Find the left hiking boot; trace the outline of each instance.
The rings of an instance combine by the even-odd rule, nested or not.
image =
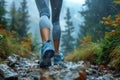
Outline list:
[[[63,53],[60,52],[60,53],[54,55],[54,65],[58,65],[62,63],[64,61],[64,57]]]
[[[41,49],[41,59],[40,66],[41,68],[45,68],[51,66],[51,59],[54,55],[54,50],[51,40],[47,40],[47,41],[43,43],[43,45]]]

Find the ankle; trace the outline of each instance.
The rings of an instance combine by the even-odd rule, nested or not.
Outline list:
[[[45,40],[43,40],[42,43],[46,43],[46,42],[51,40],[47,39]]]
[[[59,53],[60,52],[56,52],[55,50],[55,55],[58,55]]]

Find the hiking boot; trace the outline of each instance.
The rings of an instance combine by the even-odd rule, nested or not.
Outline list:
[[[58,65],[62,63],[64,61],[64,57],[63,53],[57,53],[59,54],[55,54],[54,57],[54,65]]]
[[[41,50],[41,56],[40,67],[43,68],[51,66],[51,59],[54,55],[54,49],[51,41],[49,40],[45,42],[44,42],[42,47]]]

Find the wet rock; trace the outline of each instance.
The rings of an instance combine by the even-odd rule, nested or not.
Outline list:
[[[35,80],[40,80],[40,73],[38,72],[31,72],[27,75],[30,76]]]
[[[0,80],[4,80],[4,78],[0,76]]]
[[[113,75],[113,77],[118,78],[120,77],[120,73],[118,74]]]
[[[14,54],[12,55],[7,58],[7,62],[9,62],[7,64],[12,67],[16,64],[17,64],[18,60],[19,62],[20,57],[18,55]]]
[[[98,80],[93,76],[87,76],[87,79],[85,80]]]
[[[115,67],[114,67],[110,64],[107,65],[109,70],[115,71],[116,70]]]
[[[18,75],[18,80],[39,80],[40,78],[40,74],[38,74],[39,72],[34,69],[39,69],[39,65],[37,61],[38,61],[34,55],[34,58],[30,59],[32,60],[25,58],[23,58],[17,55],[13,54],[14,55],[9,56],[7,60],[6,59],[7,64],[4,64],[7,66],[8,65],[10,70],[14,70]],[[8,71],[7,73],[9,73]],[[5,80],[5,77],[4,78]]]
[[[113,78],[111,74],[107,74],[103,76],[103,79],[106,80],[113,80]]]
[[[119,74],[113,76],[114,70],[110,69],[109,66],[103,65],[92,65],[88,62],[81,61],[75,62],[64,62],[59,65],[53,65],[50,67],[46,69],[40,69],[39,66],[39,61],[35,55],[30,55],[29,58],[23,58],[17,55],[12,55],[11,57],[10,55],[6,62],[9,62],[9,64],[4,64],[7,66],[9,65],[9,68],[13,70],[13,71],[18,74],[17,75],[18,80],[119,80],[120,76]],[[0,74],[1,75],[0,78],[0,80],[4,80],[8,78],[4,78],[2,74]],[[9,79],[7,80],[10,80],[10,78],[8,77]],[[5,73],[10,73],[8,72],[7,72]],[[13,80],[13,78],[11,79]]]
[[[98,71],[94,69],[90,68],[86,70],[87,75],[91,75],[95,74],[98,75]]]
[[[18,80],[35,80],[31,77],[19,77]]]
[[[91,68],[97,70],[99,69],[99,66],[97,65],[91,65]]]
[[[79,74],[77,72],[73,71],[70,71],[67,73],[66,74],[63,78],[63,80],[72,80],[76,78],[77,77],[79,77]],[[61,78],[61,80],[62,80],[62,79]]]
[[[36,55],[34,53],[30,53],[29,56],[30,60],[34,61],[38,59]]]
[[[18,80],[18,75],[15,71],[5,64],[0,64],[0,74],[2,78],[3,76],[4,80],[13,80],[11,79],[15,80],[14,79],[17,80]]]

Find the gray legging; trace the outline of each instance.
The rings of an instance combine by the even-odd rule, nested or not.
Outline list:
[[[50,0],[51,6],[52,16],[52,23],[51,23],[49,18],[50,18],[49,2],[49,0],[35,0],[36,2],[36,4],[38,8],[38,10],[40,14],[41,19],[40,20],[40,28],[46,27],[51,28],[51,25],[53,25],[53,40],[59,40],[60,39],[61,31],[59,20],[61,8],[62,6],[62,1],[64,0]]]

